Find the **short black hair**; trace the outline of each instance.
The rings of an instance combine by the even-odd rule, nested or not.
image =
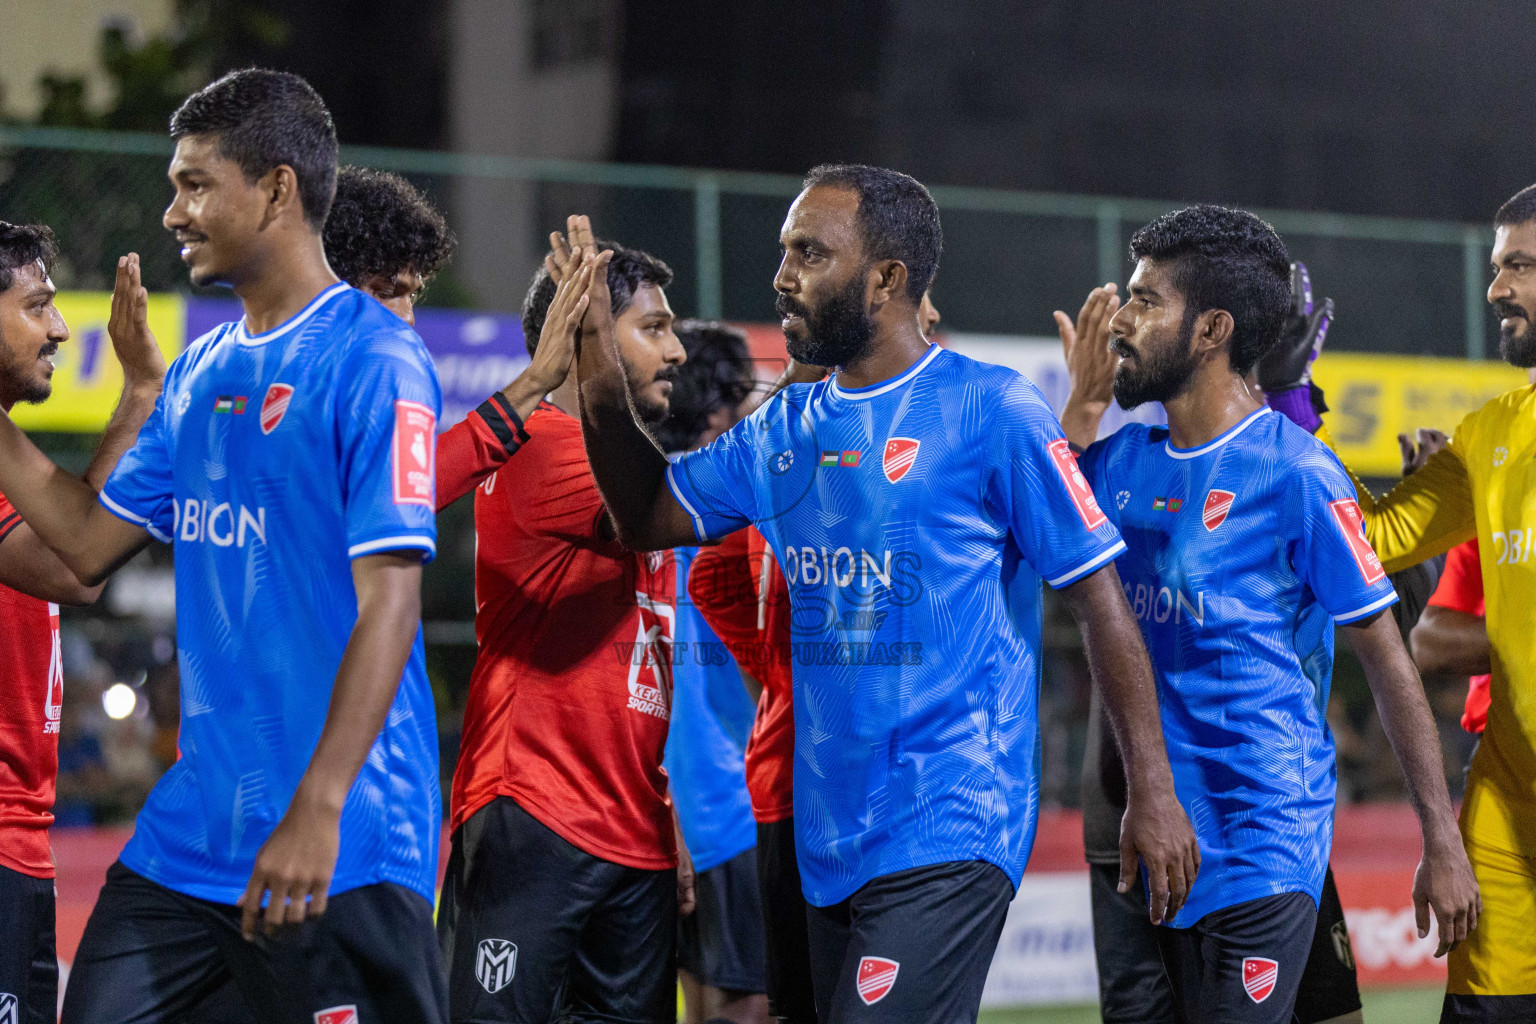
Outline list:
[[[170,136],[176,140],[195,135],[217,136],[220,154],[239,165],[248,181],[254,182],[275,168],[287,164],[297,176],[300,200],[306,222],[318,232],[325,223],[335,189],[338,145],[333,119],[320,96],[303,78],[290,73],[250,67],[227,74],[188,97],[171,117]]]
[[[1509,226],[1527,223],[1536,220],[1536,184],[1521,190],[1501,205],[1494,217],[1494,226]]]
[[[371,274],[389,278],[413,268],[426,282],[450,259],[456,243],[440,211],[410,182],[396,174],[348,165],[337,172],[335,194],[323,232],[324,247],[331,267],[340,278],[357,287]]]
[[[1131,259],[1172,263],[1172,283],[1184,295],[1186,327],[1203,311],[1222,308],[1232,316],[1235,325],[1230,343],[1230,361],[1234,372],[1245,376],[1278,339],[1290,299],[1290,260],[1287,248],[1271,226],[1247,211],[1202,204],[1166,214],[1139,229],[1130,240]]]
[[[16,270],[41,261],[46,273],[51,274],[58,255],[58,247],[53,233],[49,227],[40,224],[18,225],[0,221],[0,292],[8,291],[14,282]]]
[[[803,189],[819,186],[851,190],[859,196],[858,217],[866,258],[872,261],[892,259],[901,261],[908,268],[907,297],[917,305],[937,274],[943,247],[943,238],[938,207],[926,187],[909,175],[889,169],[857,164],[823,164],[812,168],[804,180]]]
[[[675,274],[667,264],[651,254],[610,241],[597,241],[598,251],[612,250],[613,255],[607,269],[607,282],[610,289],[612,314],[617,317],[628,307],[636,290],[647,284],[664,289],[672,283]],[[535,352],[548,310],[556,293],[556,285],[542,263],[534,276],[522,306],[521,320],[527,349],[531,356]]]
[[[689,319],[676,323],[674,330],[686,353],[686,360],[677,370],[670,399],[668,417],[653,429],[664,451],[683,451],[692,448],[707,427],[709,417],[721,408],[737,409],[753,390],[755,378],[746,335],[737,329],[718,322]]]

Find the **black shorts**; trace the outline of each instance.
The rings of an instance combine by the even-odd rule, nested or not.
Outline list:
[[[876,878],[839,904],[808,909],[811,960],[818,1016],[822,1024],[879,1021],[943,1023],[976,1021],[985,982],[1015,890],[1002,870],[985,861],[957,861],[909,869]]]
[[[446,1019],[446,987],[432,928],[432,906],[418,893],[390,882],[366,886],[331,896],[324,916],[249,943],[240,936],[240,908],[190,897],[144,878],[118,863],[112,866],[91,914],[70,973],[62,1019],[65,1024],[146,1024],[183,1019],[233,984],[256,1020],[266,1024],[341,1024],[385,1022],[438,1024]],[[237,1000],[227,1012],[238,1015]]]
[[[592,1018],[616,1024],[670,1024],[675,1018],[676,871],[632,869],[591,855],[570,844],[506,797],[499,797],[475,813],[455,833],[440,902],[438,932],[448,966],[451,1021],[546,1024],[562,1011],[580,1020]]]
[[[757,873],[757,850],[751,849],[696,875],[696,910],[678,921],[678,967],[705,985],[733,993],[760,994],[765,992],[764,922]]]
[[[1145,893],[1139,876],[1130,893],[1117,893],[1119,870],[1117,865],[1090,864],[1092,910],[1102,1018],[1106,1024],[1174,1024],[1178,1020],[1171,988],[1156,941],[1157,928],[1149,923]],[[1338,891],[1330,868],[1325,877],[1317,921],[1293,1015],[1300,1024],[1322,1024],[1361,1009],[1355,964]]]
[[[53,878],[38,878],[0,866],[0,1022],[11,1024],[55,1024],[57,1018],[58,974],[55,928],[55,884]]]
[[[1181,1019],[1187,1022],[1221,1021],[1225,1024],[1291,1024],[1295,1002],[1316,930],[1317,907],[1308,893],[1290,892],[1247,901],[1206,914],[1194,926],[1186,928],[1157,927],[1158,942]]]
[[[790,817],[777,822],[758,825],[757,864],[766,946],[766,985],[771,1015],[789,1024],[817,1024],[816,1005],[813,992],[807,923],[807,908],[798,867],[794,835],[794,818]]]

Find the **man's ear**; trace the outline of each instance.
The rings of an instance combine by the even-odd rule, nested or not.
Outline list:
[[[869,301],[872,306],[878,307],[906,294],[908,275],[906,266],[900,260],[885,260],[877,263],[871,268],[870,275]]]
[[[272,221],[282,216],[290,210],[294,210],[302,216],[302,203],[299,193],[297,175],[291,166],[284,164],[276,167],[263,176],[259,184],[267,198],[268,212],[267,220]]]
[[[1197,350],[1213,352],[1219,350],[1230,343],[1235,327],[1235,322],[1228,311],[1221,309],[1210,309],[1198,315],[1195,324],[1193,335]]]

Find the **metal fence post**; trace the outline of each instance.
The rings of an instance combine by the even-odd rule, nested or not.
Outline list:
[[[697,294],[697,315],[704,319],[719,319],[722,315],[721,241],[720,234],[720,186],[718,178],[704,173],[697,178],[694,189],[695,209],[695,247]]]
[[[1485,300],[1482,269],[1487,258],[1487,252],[1481,230],[1469,226],[1463,235],[1464,304],[1466,356],[1470,360],[1482,360],[1486,358],[1484,328]]]
[[[1120,209],[1113,203],[1105,203],[1098,206],[1096,214],[1097,233],[1098,275],[1096,284],[1120,280],[1123,263],[1122,256]]]

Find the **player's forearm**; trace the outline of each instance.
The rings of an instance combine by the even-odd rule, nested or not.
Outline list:
[[[1422,683],[1403,646],[1392,616],[1383,611],[1364,623],[1343,627],[1364,670],[1385,732],[1404,774],[1410,800],[1421,823],[1426,845],[1461,843],[1447,789],[1439,739]]]
[[[1163,736],[1154,677],[1143,639],[1127,602],[1113,563],[1061,591],[1082,630],[1092,679],[1102,694],[1103,703],[1122,756],[1130,795],[1147,794],[1166,785],[1171,793],[1172,777]]]
[[[153,411],[162,389],[162,380],[156,379],[139,382],[126,382],[118,405],[109,421],[93,458],[85,473],[85,481],[98,494],[120,459],[135,443],[140,429]]]
[[[1101,420],[1110,403],[1086,398],[1074,391],[1068,398],[1061,415],[1061,425],[1070,445],[1079,452],[1084,451],[1096,441]]]
[[[1437,606],[1429,606],[1410,634],[1411,657],[1421,673],[1445,672],[1469,675],[1485,674],[1491,671],[1491,656],[1485,620],[1481,617]]]
[[[86,587],[100,583],[120,561],[138,548],[124,542],[123,532],[112,528],[94,528],[107,519],[126,527],[97,503],[97,491],[84,481],[59,468],[30,441],[8,416],[0,413],[0,492],[5,494],[35,533]]]
[[[394,700],[419,629],[421,564],[416,553],[392,553],[357,558],[352,565],[359,606],[358,617],[338,670],[319,742],[294,797],[294,805],[339,816],[347,795],[380,732]]]

